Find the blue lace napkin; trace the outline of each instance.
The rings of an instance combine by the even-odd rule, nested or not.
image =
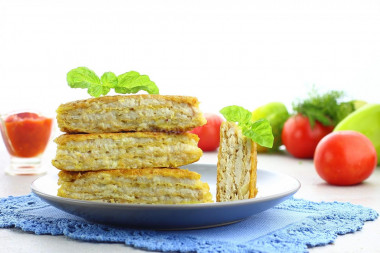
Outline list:
[[[163,231],[143,230],[115,227],[92,223],[76,216],[71,215],[57,209],[39,199],[33,194],[23,196],[11,197],[0,199],[0,228],[17,228],[38,234],[64,235],[73,239],[96,242],[116,242],[142,249],[160,251],[176,251],[187,252],[191,251],[206,252],[306,252],[308,247],[320,246],[332,243],[337,236],[358,231],[363,227],[365,221],[372,221],[378,217],[378,213],[372,209],[348,203],[334,202],[322,202],[318,203],[305,200],[292,198],[273,208],[238,223],[221,227],[199,230],[177,231]]]

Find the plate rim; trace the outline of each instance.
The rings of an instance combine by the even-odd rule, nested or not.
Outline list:
[[[153,209],[157,210],[168,209],[192,209],[215,208],[221,208],[231,206],[238,207],[236,206],[258,203],[269,201],[282,198],[288,196],[295,194],[300,188],[301,184],[298,179],[288,175],[280,172],[276,172],[264,169],[257,169],[258,171],[266,173],[274,174],[278,176],[285,177],[294,181],[298,185],[292,189],[284,192],[274,194],[267,196],[249,199],[224,202],[197,203],[195,204],[142,204],[120,203],[111,203],[92,201],[74,199],[66,198],[42,192],[37,189],[35,184],[39,180],[50,177],[55,176],[54,174],[48,174],[40,177],[36,179],[32,182],[30,186],[33,193],[45,199],[68,203],[72,203],[86,205],[90,207],[95,206],[109,207],[121,209]],[[216,167],[216,165],[212,164],[191,164],[191,166],[199,166]]]

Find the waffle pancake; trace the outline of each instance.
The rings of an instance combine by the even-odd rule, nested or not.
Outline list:
[[[145,168],[143,169],[120,170],[89,172],[75,172],[59,171],[59,185],[58,196],[75,199],[116,203],[161,204],[186,204],[212,202],[212,198],[208,184],[200,181],[200,174],[183,169],[174,168],[170,169]]]
[[[229,201],[253,198],[257,195],[256,183],[257,161],[257,155],[256,144],[248,138],[243,135],[240,128],[235,123],[229,122],[223,122],[221,126],[220,135],[220,145],[218,154],[217,173],[217,192],[216,201],[219,202]]]
[[[81,134],[67,134],[59,136],[55,141],[58,145],[55,159],[53,161],[53,165],[58,169],[70,171],[77,171],[123,169],[132,169],[150,167],[176,167],[196,162],[201,157],[202,152],[197,145],[199,139],[197,135],[189,133],[176,134],[172,134],[157,132],[132,132],[128,133]]]
[[[138,131],[141,132],[161,131],[170,132],[184,132],[205,124],[206,120],[199,109],[199,103],[196,97],[181,96],[153,95],[142,94],[144,95],[130,95],[106,96],[71,102],[60,105],[57,111],[57,122],[61,131],[69,133],[101,133]]]

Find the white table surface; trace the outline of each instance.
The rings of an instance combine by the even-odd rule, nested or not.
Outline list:
[[[350,202],[354,204],[360,204],[374,209],[380,213],[380,168],[378,167],[369,179],[363,183],[355,186],[345,187],[341,187],[331,186],[325,183],[316,173],[313,164],[311,160],[301,160],[293,158],[285,154],[277,155],[258,154],[258,167],[261,169],[271,170],[284,173],[297,178],[302,184],[301,189],[296,193],[295,197],[316,201],[335,201]],[[19,229],[0,229],[1,252],[71,252],[142,252],[129,247],[123,244],[105,243],[94,243],[77,241],[63,236],[40,235],[24,232]],[[366,222],[362,230],[355,233],[338,237],[333,245],[324,246],[310,249],[310,252],[380,252],[380,218],[372,222]],[[6,197],[10,195],[16,196],[30,193],[30,183],[39,176],[10,176],[3,173],[4,169],[9,163],[9,159],[6,151],[0,151],[0,197]],[[204,154],[199,163],[216,163],[216,152]],[[45,156],[45,164],[47,167],[54,152],[54,147],[50,147],[50,151]],[[56,169],[49,167],[48,173],[57,173]]]

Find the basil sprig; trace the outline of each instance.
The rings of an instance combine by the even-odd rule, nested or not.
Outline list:
[[[79,67],[69,71],[67,75],[67,79],[68,85],[72,88],[87,88],[87,93],[94,97],[98,97],[102,95],[107,95],[111,89],[114,89],[116,93],[127,94],[134,94],[142,90],[146,91],[150,94],[159,94],[159,90],[155,83],[146,75],[141,75],[135,71],[130,71],[123,74],[117,76],[112,72],[105,72],[100,78],[91,70],[86,67]]]
[[[225,117],[227,121],[236,122],[242,130],[243,135],[251,139],[255,142],[262,146],[270,148],[273,146],[274,137],[272,131],[271,125],[267,119],[261,119],[256,121],[252,120],[252,113],[248,110],[244,108],[239,106],[234,105],[232,106],[227,106],[220,110],[220,113]]]

